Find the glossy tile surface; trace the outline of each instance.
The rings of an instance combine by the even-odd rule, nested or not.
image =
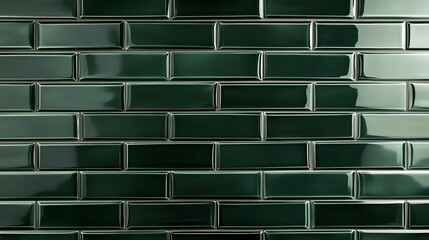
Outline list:
[[[77,1],[73,0],[1,0],[0,3],[1,6],[0,11],[0,18],[64,18],[75,18],[77,14]]]
[[[78,240],[78,232],[76,231],[19,231],[21,230],[12,231],[8,230],[10,231],[4,231],[0,232],[0,237],[5,240]]]
[[[209,240],[260,240],[261,233],[257,232],[197,232],[195,233],[183,232],[172,233],[172,238],[175,240],[202,240],[200,239]]]
[[[411,49],[425,49],[429,48],[429,44],[428,44],[427,40],[429,37],[429,23],[419,23],[415,22],[413,23],[408,23],[409,32],[408,35],[408,40],[409,40],[408,44],[408,48]]]
[[[168,232],[164,231],[106,231],[108,232],[102,231],[88,231],[86,232],[82,232],[83,240],[120,240],[118,239],[125,240],[168,240],[169,238]]]
[[[28,170],[33,170],[34,165],[33,162],[34,149],[34,145],[30,143],[24,143],[20,144],[0,144],[0,170],[11,170],[15,171]]]
[[[352,8],[353,4],[351,0],[331,0],[327,2],[308,0],[266,0],[266,8],[265,13],[267,17],[309,17],[337,17],[348,18],[352,17],[353,13]]]
[[[167,0],[124,0],[119,2],[115,0],[103,0],[103,4],[100,5],[99,0],[80,0],[82,5],[81,4],[82,12],[82,17],[86,18],[105,17],[152,17],[167,18]]]
[[[419,142],[413,141],[408,143],[408,158],[409,168],[414,169],[425,168],[429,168],[429,160],[428,156],[429,152],[429,143],[427,142]]]
[[[35,104],[35,84],[0,84],[0,111],[33,111]]]
[[[429,232],[428,231],[420,230],[392,230],[388,231],[384,230],[361,230],[363,231],[359,231],[360,239],[365,240],[382,240],[386,239],[397,240],[407,239],[412,240],[421,240],[425,239],[429,236]]]
[[[34,202],[7,202],[5,203],[0,203],[0,212],[3,213],[0,217],[0,229],[35,229],[34,215],[35,217],[35,206]]]
[[[429,109],[429,95],[428,97],[429,92],[429,88],[426,84],[420,83],[410,83],[409,88],[409,109],[414,110],[425,110]]]
[[[428,202],[420,201],[411,201],[409,202],[408,203],[409,211],[408,222],[408,226],[411,228],[426,228],[429,226],[429,222],[427,218],[427,216],[429,209],[429,204]]]
[[[259,0],[219,0],[215,2],[208,0],[174,0],[174,18],[209,18],[224,17],[239,18],[237,17],[245,18],[249,17],[254,18],[259,18]]]
[[[345,231],[267,231],[265,234],[265,239],[270,240],[280,240],[284,239],[301,240],[354,240],[354,234],[352,231],[348,231],[344,230]]]
[[[33,34],[34,34],[33,29],[33,22],[2,22],[0,25],[0,34],[2,37],[0,40],[0,49],[4,48],[31,49],[34,47]]]
[[[423,18],[429,16],[428,12],[425,9],[429,8],[429,3],[424,0],[359,0],[359,6],[360,4],[359,13],[359,17],[366,18]]]

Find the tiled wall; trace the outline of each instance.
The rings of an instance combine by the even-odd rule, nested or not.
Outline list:
[[[429,0],[72,0],[0,0],[0,222],[0,239],[5,240],[388,240],[429,239],[429,140],[429,86],[429,29]]]

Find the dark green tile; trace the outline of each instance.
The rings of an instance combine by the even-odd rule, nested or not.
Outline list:
[[[408,166],[410,169],[429,168],[429,142],[409,142],[408,145]]]
[[[267,17],[332,17],[336,17],[349,18],[353,17],[353,0],[331,0],[328,2],[324,1],[304,0],[266,0],[265,9],[266,7],[265,13]]]
[[[107,228],[112,229],[120,229],[122,225],[122,202],[85,202],[83,201],[79,202],[73,201],[65,202],[67,201],[57,202],[47,202],[43,201],[38,203],[39,205],[39,217],[40,229],[75,229],[98,228],[103,229]]]
[[[318,22],[316,25],[316,38],[315,49],[341,49],[345,48],[350,49],[403,49],[405,45],[405,38],[403,37],[405,34],[405,23],[398,22],[394,23],[378,23],[374,22],[368,23],[328,23]]]
[[[35,218],[35,206],[34,202],[2,202],[0,205],[0,229],[34,229],[35,227],[34,216]],[[6,239],[2,237],[0,232],[0,237],[3,239]]]
[[[0,238],[3,240],[78,240],[78,232],[76,231],[3,231],[1,232],[0,233]]]
[[[427,218],[429,211],[429,204],[428,202],[420,201],[409,201],[408,204],[409,208],[408,209],[409,214],[408,217],[408,224],[409,228],[427,228],[429,225],[429,219]]]
[[[420,52],[418,53],[363,53],[359,55],[359,66],[360,70],[359,75],[359,79],[368,80],[424,80],[428,78],[429,74],[429,68],[426,67],[429,65],[429,54]]]
[[[291,240],[354,240],[354,231],[268,231],[265,235],[265,240],[282,240],[286,239]]]
[[[264,173],[265,194],[265,198],[270,199],[305,198],[346,198],[350,199],[353,197],[354,185],[354,173],[350,171],[345,172],[341,171],[332,172],[328,171],[319,171],[315,172],[303,171],[268,171]]]
[[[201,114],[175,113],[173,116],[173,125],[174,123],[172,139],[176,140],[199,139],[205,140],[212,139],[223,139],[232,140],[236,139],[249,140],[258,140],[261,138],[260,129],[260,114],[225,114],[207,113]]]
[[[258,52],[213,52],[174,52],[173,54],[172,79],[176,80],[185,79],[259,79],[259,65],[260,57]]]
[[[101,79],[136,80],[143,80],[147,79],[156,80],[163,80],[167,79],[167,52],[128,52],[124,53],[118,52],[113,52],[109,53],[105,52],[103,53],[84,53],[80,54],[80,79],[86,80],[87,79]]]
[[[317,83],[315,86],[315,108],[318,110],[334,110],[351,109],[355,110],[359,109],[372,110],[406,110],[406,83],[386,83],[382,84],[374,83],[332,84]]]
[[[287,109],[308,110],[310,107],[311,84],[221,84],[221,109]]]
[[[0,139],[77,139],[77,129],[76,114],[70,113],[71,114],[63,113],[30,113],[26,114],[22,113],[10,114],[12,113],[0,114]]]
[[[107,114],[85,113],[83,116],[83,138],[86,139],[161,139],[159,140],[166,139],[167,135],[167,114],[160,113],[158,114],[129,114],[125,113],[119,114]]]
[[[0,48],[6,48],[31,49],[34,47],[33,34],[34,34],[33,29],[33,22],[0,22],[0,34],[2,37],[0,40]]]
[[[350,228],[394,228],[403,228],[404,224],[404,218],[403,214],[404,210],[404,203],[399,201],[395,202],[389,201],[382,202],[382,201],[373,202],[369,201],[347,201],[325,202],[317,201],[313,203],[313,212],[314,216],[313,221],[313,226],[316,228],[341,228],[345,227]]]
[[[238,169],[280,169],[303,168],[308,168],[307,163],[307,142],[271,142],[269,143],[220,143],[218,149],[218,167],[223,170]]]
[[[259,49],[263,48],[268,49],[310,49],[310,22],[295,23],[247,23],[221,22],[220,25],[220,49]]]
[[[31,143],[25,143],[21,144],[0,144],[0,170],[13,170],[17,171],[22,170],[33,170],[33,163],[34,145]]]
[[[35,92],[34,94],[35,84],[0,84],[0,111],[33,111],[35,103]]]
[[[265,74],[264,79],[272,80],[279,79],[340,79],[349,80],[354,78],[354,68],[353,53],[298,53],[300,52],[293,53],[267,52],[265,55],[265,65],[264,63]]]
[[[388,231],[384,230],[361,230],[360,229],[359,234],[361,240],[405,240],[403,239],[412,240],[424,240],[428,238],[429,237],[429,233],[428,231],[410,230],[392,230]]]
[[[409,109],[412,110],[428,110],[429,108],[429,84],[421,83],[410,83],[409,88]]]
[[[94,85],[96,84],[75,84],[47,85],[41,84],[38,89],[39,93],[39,110],[61,110],[65,111],[70,110],[119,110],[123,109],[123,94],[124,84]]]
[[[211,143],[132,143],[127,145],[128,149],[128,169],[162,169],[166,170],[179,169],[206,169],[210,170],[213,169],[213,159],[214,145]]]
[[[76,18],[77,12],[77,0],[0,0],[0,18]]]
[[[429,2],[422,0],[358,0],[359,8],[358,16],[362,18],[422,18],[429,17],[429,13],[426,11],[429,6]]]
[[[205,172],[174,172],[172,176],[172,197],[175,198],[260,198],[260,172],[229,172],[219,171],[215,172],[211,171]]]
[[[261,238],[261,233],[259,232],[191,232],[176,232],[172,234],[172,240],[202,240],[200,239],[209,240],[260,240]]]
[[[153,82],[151,83],[128,83],[127,86],[127,110],[151,110],[164,109],[171,110],[169,109],[180,110],[184,109],[197,110],[215,110],[215,90],[216,86],[215,83],[186,83],[178,82],[174,83],[168,82]]]
[[[429,125],[427,124],[429,120],[429,115],[425,114],[361,114],[360,119],[360,138],[363,139],[425,139],[428,137],[427,132],[429,129]]]
[[[137,228],[214,228],[215,202],[157,202],[159,203],[151,202],[130,202],[128,205],[129,212],[128,223],[128,228],[132,229]]]
[[[174,18],[214,18],[218,17],[245,18],[249,17],[256,18],[260,18],[259,11],[259,0],[218,0],[214,2],[210,0],[174,0]]]
[[[168,232],[164,231],[112,231],[108,232],[104,231],[93,231],[89,232],[82,232],[83,240],[169,240],[169,236]]]
[[[290,227],[299,228],[305,228],[307,225],[307,202],[219,202],[219,227],[224,228],[286,228]]]
[[[38,80],[42,81],[53,80],[73,80],[74,76],[74,64],[75,58],[73,53],[0,53],[0,80]]]
[[[81,172],[81,197],[84,199],[130,199],[134,198],[157,199],[166,199],[168,194],[167,189],[167,180],[168,176],[166,172],[151,172],[147,173],[126,171],[128,172]]]
[[[122,47],[121,38],[121,23],[88,23],[40,23],[38,26],[38,49],[67,48],[115,48],[119,49]]]
[[[395,168],[402,169],[404,166],[405,155],[404,151],[405,147],[405,142],[315,142],[315,169],[362,169],[379,168],[383,169],[388,168]]]
[[[406,46],[410,49],[427,49],[429,48],[429,44],[427,40],[429,37],[429,23],[419,23],[413,22],[415,23],[408,23],[408,27],[409,31],[408,36],[408,46]]]
[[[268,140],[283,139],[305,139],[309,138],[320,139],[331,139],[335,138],[352,139],[354,136],[354,118],[353,114],[343,113],[339,113],[337,114],[268,114],[266,120],[267,128],[266,132]]]
[[[39,146],[39,168],[42,170],[63,170],[68,169],[72,170],[91,169],[121,169],[122,154],[121,143],[47,143],[41,143]]]
[[[99,17],[154,17],[167,18],[167,0],[124,0],[120,1],[114,0],[81,0],[82,12],[82,17],[86,18]]]
[[[204,22],[200,23],[192,22],[129,22],[127,25],[127,39],[126,48],[172,48],[176,49],[183,48],[193,48],[214,49],[214,23]]]

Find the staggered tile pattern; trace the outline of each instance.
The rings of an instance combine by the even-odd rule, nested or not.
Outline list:
[[[422,0],[23,0],[0,0],[0,240],[329,240],[417,240],[429,238],[429,84],[429,1]]]

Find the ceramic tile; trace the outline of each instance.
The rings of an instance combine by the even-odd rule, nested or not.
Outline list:
[[[259,0],[219,0],[215,2],[208,0],[174,0],[174,18],[214,18],[218,17],[220,18],[224,17],[229,18],[249,18],[259,18]]]
[[[34,34],[33,27],[34,22],[0,22],[0,34],[2,37],[0,40],[0,49],[4,48],[10,49],[14,48],[19,49],[31,49],[34,47],[33,34]]]
[[[76,18],[77,12],[77,0],[1,0],[0,3],[1,7],[0,12],[0,18]]]
[[[35,104],[35,84],[0,84],[0,111],[33,111]]]
[[[84,18],[113,17],[113,18],[128,17],[134,18],[135,17],[139,17],[147,18],[145,17],[167,18],[167,10],[168,0],[123,0],[119,2],[115,0],[103,0],[103,4],[101,6],[99,0],[81,0],[82,16]]]

